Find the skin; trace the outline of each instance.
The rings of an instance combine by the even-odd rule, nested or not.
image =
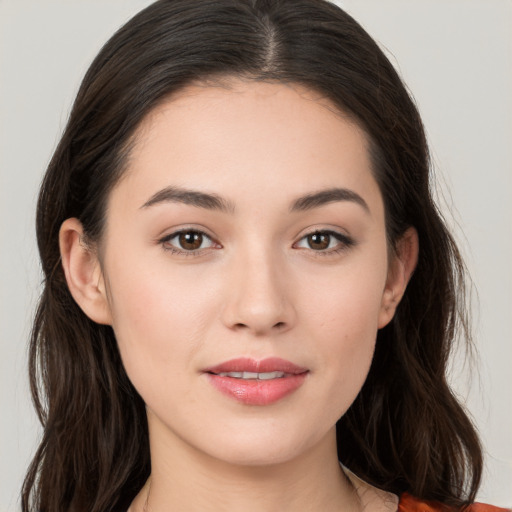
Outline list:
[[[377,330],[390,322],[417,261],[417,237],[412,228],[403,236],[395,254],[387,246],[382,195],[372,174],[364,131],[318,95],[299,86],[233,80],[221,87],[191,85],[152,112],[139,128],[127,171],[110,195],[102,244],[92,248],[81,243],[82,227],[77,219],[68,219],[61,228],[61,252],[68,285],[79,306],[96,322],[112,325],[128,375],[147,405],[152,461],[152,476],[131,507],[135,510],[240,511],[360,510],[361,494],[340,469],[336,455],[335,424],[352,403],[365,381],[374,351]],[[210,385],[203,369],[237,357],[281,357],[309,370],[301,388],[275,403],[263,406],[246,405],[226,396]],[[228,204],[224,211],[169,200],[150,203],[155,194],[171,186],[218,195]],[[290,211],[298,197],[340,187],[361,198],[331,201],[306,210]],[[181,229],[205,232],[198,250],[187,251],[172,234]],[[366,510],[386,510],[388,495],[372,494]],[[313,245],[307,235],[322,231],[329,246]]]

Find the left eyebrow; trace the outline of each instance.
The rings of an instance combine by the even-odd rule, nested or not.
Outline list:
[[[191,205],[200,208],[211,210],[216,210],[224,212],[234,212],[234,206],[231,202],[217,195],[179,187],[169,186],[153,194],[141,207],[141,210],[157,204],[173,202]]]
[[[371,212],[365,200],[358,194],[350,189],[342,188],[331,188],[329,189],[323,190],[300,197],[293,202],[290,208],[291,212],[310,210],[333,202],[346,201],[355,203],[362,207],[367,213]]]

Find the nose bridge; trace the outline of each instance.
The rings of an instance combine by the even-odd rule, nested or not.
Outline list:
[[[288,296],[286,282],[286,267],[283,255],[274,249],[271,244],[264,244],[255,242],[238,251],[231,262],[229,279],[231,284],[224,310],[224,321],[229,328],[247,329],[256,334],[262,335],[291,326],[294,317],[292,304]]]

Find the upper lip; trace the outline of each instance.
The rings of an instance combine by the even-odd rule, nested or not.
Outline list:
[[[299,366],[287,360],[275,357],[267,358],[262,360],[258,360],[242,357],[220,363],[220,364],[205,369],[204,372],[217,374],[219,373],[242,372],[264,373],[269,372],[282,372],[288,374],[300,374],[309,370]]]

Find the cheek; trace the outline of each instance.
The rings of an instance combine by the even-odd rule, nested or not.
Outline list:
[[[141,394],[146,382],[150,380],[159,382],[162,386],[171,381],[172,376],[176,377],[190,369],[195,354],[199,349],[210,321],[212,306],[208,290],[197,286],[194,281],[188,280],[186,272],[172,272],[154,264],[151,269],[131,259],[125,259],[112,268],[109,274],[111,305],[114,330],[123,362],[128,375]]]
[[[303,304],[302,309],[308,312],[307,317],[313,320],[315,325],[324,332],[325,337],[330,340],[343,339],[358,346],[370,337],[374,339],[378,328],[378,324],[387,272],[385,262],[371,259],[368,263],[341,268],[339,272],[335,272],[323,275],[316,275],[314,279],[308,279],[308,286],[302,290]]]
[[[310,337],[315,340],[317,367],[323,369],[325,376],[324,381],[330,401],[337,404],[335,408],[336,419],[345,412],[357,395],[366,379],[373,356],[378,326],[378,322],[386,273],[384,266],[376,262],[374,266],[365,267],[366,271],[359,272],[356,268],[328,280],[317,280],[315,287],[309,289],[305,295],[303,309],[309,312],[303,319],[308,320],[307,329]]]

